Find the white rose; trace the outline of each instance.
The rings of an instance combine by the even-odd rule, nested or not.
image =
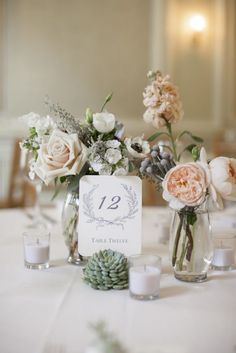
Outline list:
[[[77,134],[68,134],[63,132],[59,130],[54,130],[49,139],[47,143],[42,143],[38,152],[38,158],[35,165],[35,172],[47,185],[53,180],[57,177],[59,177],[78,174],[84,165],[87,159],[87,149],[79,140]]]
[[[209,165],[211,173],[212,184],[223,199],[227,200],[236,201],[236,159],[224,157],[217,157],[210,162]]]
[[[104,157],[106,161],[108,161],[109,164],[115,164],[122,158],[121,151],[118,149],[109,148],[106,152]]]
[[[108,140],[106,143],[106,147],[109,148],[119,148],[119,147],[121,143],[117,140]]]
[[[103,165],[102,162],[94,161],[90,161],[90,165],[91,167],[95,172],[99,172],[102,168]]]
[[[144,140],[143,139],[142,137],[138,136],[137,137],[131,138],[126,138],[124,141],[124,142],[129,153],[132,157],[136,158],[140,158],[142,159],[146,157],[149,152],[150,154],[150,146],[148,141]]]
[[[93,125],[98,132],[104,133],[108,133],[114,129],[115,125],[115,117],[114,115],[110,113],[103,112],[101,113],[97,113],[93,114]]]
[[[128,158],[123,158],[121,162],[120,160],[119,166],[120,167],[116,168],[112,175],[117,176],[124,176],[128,174],[129,168],[129,162]]]
[[[117,168],[112,175],[115,176],[126,176],[127,174],[127,170],[124,168]]]
[[[99,171],[99,175],[111,175],[112,173],[112,167],[108,164],[103,164],[101,169]]]

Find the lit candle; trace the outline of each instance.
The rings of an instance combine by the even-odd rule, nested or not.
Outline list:
[[[139,266],[131,267],[129,271],[129,288],[131,293],[135,295],[146,296],[159,296],[160,284],[160,271],[157,267],[151,266],[147,266],[143,265],[145,266]]]

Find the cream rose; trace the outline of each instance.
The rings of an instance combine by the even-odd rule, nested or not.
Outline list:
[[[208,184],[209,182],[206,175],[204,168],[197,163],[187,163],[178,165],[170,170],[166,175],[162,184],[163,188],[163,198],[170,203],[170,207],[176,209],[180,209],[186,206],[191,206],[193,207],[198,206],[204,202],[206,195]]]
[[[217,157],[210,162],[209,165],[211,173],[212,184],[223,199],[227,200],[236,201],[236,159],[224,157]]]
[[[77,134],[68,134],[63,132],[59,130],[54,130],[49,138],[48,142],[41,145],[38,154],[38,158],[35,165],[35,172],[47,185],[53,180],[57,177],[60,177],[70,175],[74,175],[80,172],[87,159],[87,149],[79,140]]]
[[[93,125],[98,132],[104,133],[108,133],[114,129],[115,125],[115,117],[114,115],[110,113],[102,112],[103,113],[99,113],[93,114]]]

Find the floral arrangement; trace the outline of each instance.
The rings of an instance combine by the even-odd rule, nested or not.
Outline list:
[[[169,76],[164,76],[158,72],[148,72],[148,77],[152,82],[147,86],[143,94],[144,98],[143,102],[146,109],[143,117],[146,122],[152,124],[158,131],[148,139],[150,143],[163,135],[166,139],[166,142],[161,144],[156,143],[151,148],[150,155],[142,161],[140,169],[141,174],[153,179],[161,190],[163,198],[169,203],[170,207],[178,211],[179,215],[179,221],[176,233],[172,257],[172,266],[178,265],[180,271],[183,267],[183,262],[186,258],[190,263],[194,244],[194,225],[197,220],[197,215],[206,205],[206,201],[212,201],[219,208],[223,208],[223,200],[229,200],[236,201],[236,159],[222,157],[218,157],[208,162],[205,150],[202,146],[203,140],[199,137],[192,134],[188,131],[184,131],[175,138],[172,129],[172,125],[180,121],[183,116],[183,110],[178,89],[171,81]],[[193,141],[178,154],[177,147],[178,142],[185,135],[189,136]],[[184,151],[188,151],[192,153],[193,161],[188,163],[181,163],[181,157]],[[181,232],[185,233],[182,244],[180,241]],[[164,128],[165,130],[159,131],[160,128]]]
[[[217,157],[208,162],[207,156],[204,148],[200,145],[193,143],[184,148],[178,155],[177,150],[177,142],[185,135],[189,135],[196,143],[202,143],[203,141],[200,137],[192,135],[188,130],[181,133],[174,139],[172,128],[172,124],[176,123],[182,119],[183,114],[182,105],[177,87],[172,84],[169,76],[162,77],[161,72],[149,72],[148,76],[151,80],[151,84],[144,90],[144,104],[147,108],[144,114],[144,120],[152,125],[157,129],[164,127],[168,131],[157,132],[149,138],[149,142],[153,141],[161,135],[165,135],[169,139],[169,143],[151,146],[151,154],[142,161],[140,169],[141,173],[153,177],[163,187],[163,198],[170,203],[171,207],[178,210],[186,207],[199,207],[205,200],[207,195],[210,195],[219,208],[223,208],[223,200],[229,200],[236,201],[236,159],[224,157]],[[181,156],[185,150],[192,152],[193,162],[183,164],[180,162]]]
[[[103,110],[113,95],[109,95],[106,99],[102,107],[100,112],[93,113],[90,109],[86,110],[85,118],[82,120],[75,117],[59,106],[51,103],[47,101],[50,111],[50,116],[44,117],[34,113],[23,116],[21,120],[26,121],[29,127],[29,136],[21,143],[21,147],[31,152],[33,156],[31,160],[31,171],[32,179],[35,174],[47,185],[53,181],[57,183],[57,181],[71,183],[78,185],[78,179],[84,174],[107,175],[126,175],[138,165],[142,158],[144,158],[150,151],[149,143],[141,137],[129,138],[124,138],[124,128],[123,124],[119,123],[113,114]]]

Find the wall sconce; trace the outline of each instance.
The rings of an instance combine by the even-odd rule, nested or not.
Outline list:
[[[207,22],[205,17],[203,15],[197,14],[190,17],[189,20],[188,25],[189,23],[189,28],[192,34],[192,42],[195,46],[199,46],[201,42],[203,34],[207,26]]]

